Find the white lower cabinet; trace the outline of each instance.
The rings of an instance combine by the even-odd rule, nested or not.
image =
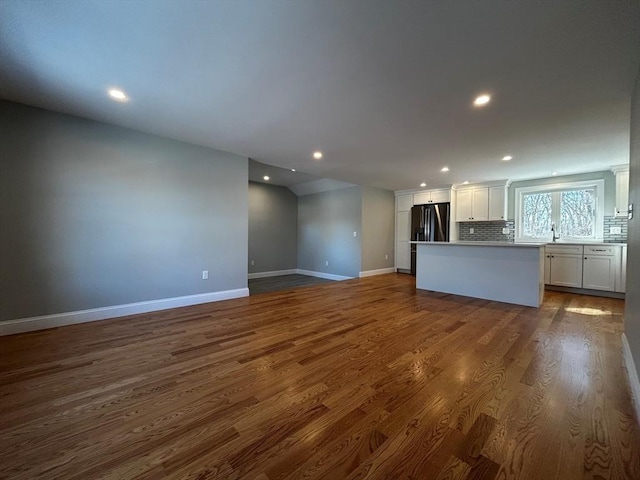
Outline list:
[[[620,246],[589,246],[585,245],[584,250],[583,273],[583,288],[597,290],[612,291],[616,291],[616,279],[618,275],[620,260]]]
[[[550,255],[549,284],[559,286],[581,288],[582,286],[583,264],[581,255],[569,254],[555,253]]]
[[[621,268],[623,252],[620,245],[605,245],[601,246],[583,245],[548,245],[545,249],[545,284],[566,287],[581,288],[595,290],[624,292],[624,273]]]
[[[619,273],[617,278],[616,287],[616,291],[622,293],[626,292],[626,276],[627,254],[627,246],[623,245],[620,250],[621,256],[620,266]]]

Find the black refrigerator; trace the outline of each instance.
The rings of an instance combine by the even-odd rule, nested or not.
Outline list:
[[[449,242],[449,233],[450,203],[436,203],[413,206],[411,212],[411,241],[417,241],[440,242]],[[416,275],[416,255],[417,247],[415,244],[411,244],[411,274]]]

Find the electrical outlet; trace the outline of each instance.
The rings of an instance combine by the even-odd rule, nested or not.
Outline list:
[[[612,235],[621,235],[622,231],[621,227],[610,227],[610,232],[608,232]]]
[[[329,261],[327,259],[325,262],[325,266],[328,266],[329,265]]]
[[[207,270],[203,270],[205,271],[202,271],[202,279],[204,280],[208,279],[209,275],[209,272]]]
[[[252,265],[250,266],[254,266],[255,264],[254,260],[251,260],[250,264]]]
[[[357,237],[357,233],[355,230],[353,233],[353,237]]]
[[[472,226],[469,230],[470,235],[471,234],[474,234],[474,229]]]
[[[508,227],[504,227],[503,229],[502,227],[502,234],[507,235],[509,234],[509,229]]]
[[[385,260],[388,260],[388,254],[385,254]]]

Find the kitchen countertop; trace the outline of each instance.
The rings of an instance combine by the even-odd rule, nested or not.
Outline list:
[[[626,243],[602,242],[541,242],[537,243],[523,242],[518,243],[510,242],[473,241],[449,242],[435,242],[413,241],[409,241],[410,244],[432,244],[443,245],[466,246],[480,246],[503,247],[526,247],[555,246],[574,245],[597,246],[626,246]]]
[[[409,244],[426,245],[451,246],[467,246],[490,247],[506,247],[510,248],[515,247],[535,248],[544,247],[547,243],[524,243],[502,242],[478,241],[449,242],[434,242],[414,241],[410,241]]]

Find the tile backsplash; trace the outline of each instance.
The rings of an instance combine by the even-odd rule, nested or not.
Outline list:
[[[625,217],[605,216],[604,221],[604,242],[609,243],[627,243],[627,218]],[[619,227],[622,232],[619,234],[611,234],[610,232],[612,227]]]
[[[484,221],[482,222],[460,222],[459,227],[459,241],[483,241],[506,242],[514,242],[515,238],[515,221]],[[606,243],[627,243],[627,219],[623,217],[605,216],[604,221],[604,229],[603,241]],[[621,234],[611,234],[611,227],[620,227]],[[506,234],[501,233],[503,228],[508,228],[510,233]],[[474,234],[470,233],[470,229],[474,229]]]
[[[506,242],[514,242],[515,236],[515,225],[514,221],[507,221],[502,220],[498,221],[466,222],[459,222],[459,241],[483,241]],[[509,234],[502,234],[503,228],[508,228]],[[474,229],[474,234],[470,233],[470,229]]]

